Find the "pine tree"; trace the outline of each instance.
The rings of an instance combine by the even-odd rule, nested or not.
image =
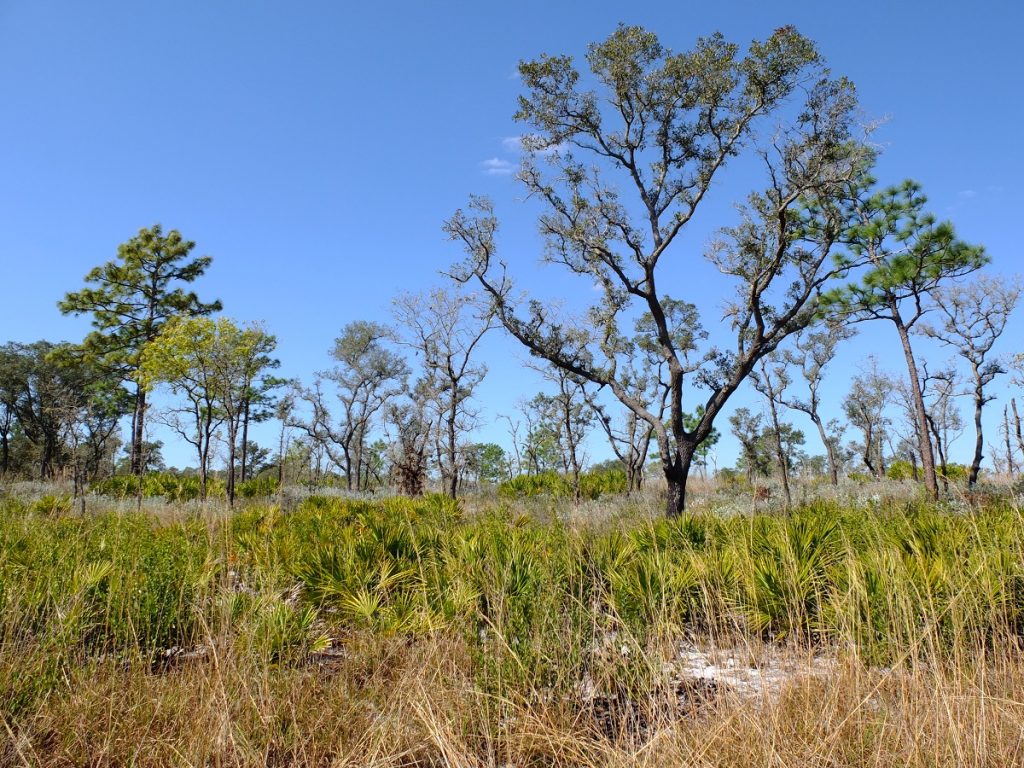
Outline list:
[[[130,467],[133,474],[141,474],[143,467],[143,443],[146,412],[146,390],[135,381],[142,349],[156,337],[170,318],[208,315],[221,309],[221,301],[201,302],[195,293],[184,289],[181,284],[191,284],[205,272],[212,260],[209,256],[189,257],[196,243],[184,239],[176,229],[165,234],[157,223],[119,246],[117,258],[93,269],[85,276],[86,288],[69,293],[58,304],[62,313],[75,315],[92,314],[94,331],[86,337],[83,347],[86,355],[96,364],[118,375],[134,389]]]

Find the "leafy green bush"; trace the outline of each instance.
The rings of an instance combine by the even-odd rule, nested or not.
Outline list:
[[[916,468],[908,460],[895,460],[886,468],[886,477],[893,480],[904,481],[914,479],[917,474]]]

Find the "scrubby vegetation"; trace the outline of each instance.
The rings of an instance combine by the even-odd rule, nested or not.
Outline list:
[[[537,217],[540,242],[502,232],[509,195],[473,196],[438,225],[462,253],[427,265],[445,284],[393,295],[389,320],[376,292],[406,272],[388,253],[409,244],[388,238],[337,262],[318,282],[366,294],[323,302],[336,335],[326,361],[292,359],[285,379],[271,328],[226,317],[203,280],[213,260],[175,229],[144,227],[64,294],[57,308],[91,324],[77,342],[0,343],[0,765],[405,766],[1024,765],[1024,517],[1020,505],[1024,444],[1019,405],[1024,364],[1012,318],[1024,290],[977,244],[934,216],[918,182],[893,178],[850,78],[830,68],[817,45],[788,24],[742,46],[714,33],[682,51],[643,27],[621,24],[581,55],[545,55],[519,62],[515,135],[496,134],[520,166],[494,156],[480,166],[515,179]],[[541,391],[510,375],[505,339],[527,354]],[[228,253],[249,254],[243,242],[216,236],[215,215],[191,219]],[[531,245],[571,282],[541,278],[526,266]],[[862,326],[888,329],[862,340],[860,366],[840,356]],[[387,202],[388,223],[359,222],[375,238],[396,228]],[[502,359],[501,386],[483,388],[491,364]],[[319,335],[324,314],[295,326]],[[339,153],[292,153],[287,163]],[[364,79],[382,67],[346,67]],[[970,428],[971,452],[953,446]],[[80,233],[90,256],[98,234]]]
[[[516,502],[499,502],[471,514],[449,498],[358,500],[312,496],[291,510],[260,502],[235,512],[107,512],[81,517],[53,496],[31,503],[7,497],[0,508],[0,707],[9,738],[4,760],[32,764],[412,765],[751,764],[832,756],[846,764],[1012,764],[1024,720],[1013,687],[1024,680],[1018,645],[1024,620],[1024,515],[1009,499],[991,499],[964,514],[894,498],[856,509],[818,501],[785,516],[692,514],[671,521],[618,501],[603,519],[525,514]],[[726,681],[687,676],[681,665],[691,649],[726,649],[772,678],[764,659],[785,657],[796,671],[751,693]]]
[[[543,495],[572,499],[575,493],[571,479],[554,471],[549,471],[531,475],[519,475],[500,484],[498,488],[499,497],[512,499]],[[603,495],[624,493],[627,488],[626,474],[621,470],[605,470],[582,473],[579,478],[579,496],[584,499],[597,499]]]

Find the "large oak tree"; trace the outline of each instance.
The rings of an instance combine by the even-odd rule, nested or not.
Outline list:
[[[545,259],[580,277],[586,294],[596,285],[599,298],[581,318],[561,319],[540,301],[519,302],[504,261],[497,256],[498,221],[490,201],[474,197],[468,211],[459,211],[446,223],[447,234],[464,245],[468,259],[452,271],[457,280],[478,281],[503,327],[536,355],[611,392],[634,414],[652,427],[668,489],[667,515],[677,515],[684,509],[687,478],[697,449],[712,433],[715,419],[761,358],[817,317],[817,295],[853,264],[835,265],[832,255],[849,213],[844,203],[862,183],[873,153],[853,137],[857,103],[851,83],[830,77],[814,44],[791,27],[780,28],[765,40],[752,42],[745,52],[719,35],[700,39],[691,51],[674,53],[643,28],[621,26],[607,40],[590,46],[586,58],[593,91],[570,56],[545,56],[519,65],[524,87],[516,116],[531,132],[522,140],[528,155],[518,177],[530,195],[546,207],[538,223],[546,244]],[[666,260],[701,258],[680,238],[728,162],[742,153],[752,154],[765,170],[766,188],[747,197],[739,224],[725,230],[704,256],[735,283],[735,298],[726,309],[724,326],[733,332],[730,349],[693,343],[691,317],[675,309],[692,305],[670,295],[700,288],[664,279]],[[625,332],[645,312],[651,318],[646,343],[662,357],[667,419],[660,418],[660,401],[638,396],[626,373],[637,347]],[[687,425],[683,392],[700,387],[701,418]]]

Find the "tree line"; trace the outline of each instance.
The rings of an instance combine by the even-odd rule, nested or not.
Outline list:
[[[276,340],[265,328],[220,317],[220,301],[202,302],[190,288],[211,263],[175,230],[144,229],[59,303],[62,313],[91,316],[93,330],[80,344],[6,344],[0,351],[0,472],[73,477],[77,488],[117,469],[118,423],[130,421],[126,471],[140,475],[147,467],[146,423],[157,418],[193,448],[204,495],[216,446],[223,447],[228,499],[253,466],[249,425],[275,417],[282,428],[273,468],[284,481],[289,467],[313,484],[334,473],[353,492],[392,484],[405,494],[422,494],[431,476],[453,498],[469,483],[556,470],[571,479],[577,498],[589,432],[605,435],[629,492],[640,489],[652,465],[667,483],[666,514],[682,513],[692,469],[705,471],[719,433],[716,422],[734,394],[748,383],[765,398],[765,410],[737,409],[728,421],[741,447],[740,467],[750,478],[776,471],[787,499],[805,435],[785,418],[788,411],[807,416],[826,450],[819,468],[835,484],[856,459],[870,475],[883,476],[892,462],[905,462],[933,497],[950,476],[948,445],[964,429],[956,398],[972,401],[975,444],[967,482],[977,483],[987,447],[981,419],[997,378],[1014,371],[1018,387],[1024,378],[1024,359],[995,352],[1021,290],[982,272],[990,257],[929,213],[920,185],[910,181],[884,186],[873,175],[877,154],[851,82],[830,72],[813,42],[787,26],[743,50],[717,33],[675,53],[644,28],[623,26],[587,50],[585,72],[568,56],[545,56],[519,64],[524,89],[515,118],[525,125],[524,158],[516,179],[544,209],[538,220],[545,261],[576,276],[593,303],[574,317],[519,292],[510,260],[498,254],[499,222],[492,202],[475,196],[443,225],[447,235],[465,249],[465,259],[449,268],[450,285],[394,299],[392,324],[356,319],[343,327],[330,352],[331,366],[306,383],[277,378]],[[500,329],[520,342],[550,386],[505,417],[512,449],[471,441],[482,415],[474,397],[488,370],[480,357],[484,337]],[[871,366],[853,380],[842,407],[847,421],[823,420],[821,388],[826,369],[861,323],[890,327],[907,371],[896,380]],[[696,249],[683,238],[716,181],[739,156],[759,165],[764,185],[748,192],[734,224],[722,227],[707,248]],[[703,257],[734,284],[714,338],[672,269]],[[997,466],[1012,474],[1020,469],[1024,445],[1015,398],[1004,409],[1002,440],[988,448]],[[958,363],[934,370],[916,349],[924,336],[951,350]],[[149,394],[166,387],[172,404],[153,412]],[[906,413],[898,426],[892,418],[894,403]],[[846,429],[858,434],[853,447],[843,441]]]

